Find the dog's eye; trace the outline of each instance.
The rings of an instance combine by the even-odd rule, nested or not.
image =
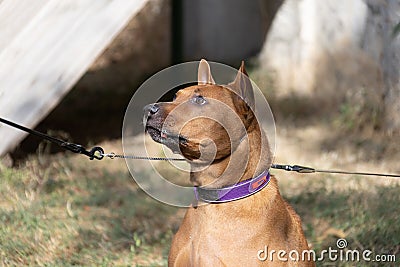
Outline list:
[[[201,105],[205,104],[207,102],[206,99],[202,96],[201,95],[197,95],[196,97],[195,95],[193,99],[192,97],[192,102],[196,104]]]

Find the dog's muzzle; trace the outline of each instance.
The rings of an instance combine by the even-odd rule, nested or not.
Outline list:
[[[145,126],[145,131],[150,135],[153,140],[157,142],[165,145],[175,152],[179,152],[179,145],[185,144],[189,141],[184,137],[177,133],[176,133],[164,125],[164,121],[165,119],[163,114],[162,109],[158,103],[150,104],[144,107],[144,114],[143,123]]]

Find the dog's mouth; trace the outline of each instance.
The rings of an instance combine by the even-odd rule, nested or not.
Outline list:
[[[175,134],[170,132],[165,129],[160,130],[159,128],[150,125],[146,125],[146,132],[150,135],[153,140],[159,143],[163,144],[167,146],[174,152],[178,153],[179,151],[179,145],[186,145],[188,141],[189,140],[185,137],[179,134]]]

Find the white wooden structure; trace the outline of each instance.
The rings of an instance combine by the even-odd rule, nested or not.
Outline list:
[[[54,0],[0,0],[0,117],[7,119],[31,128],[47,115],[93,63],[97,56],[104,50],[135,14],[143,7],[146,0],[70,0],[66,1]],[[25,133],[5,125],[0,125],[0,156],[15,147],[24,138]]]

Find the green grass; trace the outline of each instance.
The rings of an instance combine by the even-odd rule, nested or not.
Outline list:
[[[353,250],[363,251],[367,249],[372,251],[372,255],[385,254],[395,254],[397,259],[396,264],[392,263],[382,263],[378,264],[371,262],[361,262],[357,264],[353,262],[338,261],[333,263],[327,259],[317,264],[319,266],[397,266],[400,262],[400,193],[400,186],[380,186],[371,184],[372,190],[365,191],[357,189],[327,190],[330,186],[326,183],[328,179],[335,179],[339,180],[341,178],[324,177],[326,179],[310,183],[310,187],[299,191],[296,195],[288,198],[289,202],[293,205],[303,219],[303,224],[305,227],[305,233],[314,250],[320,253],[321,251],[330,248],[337,249],[336,242],[340,237],[346,239],[348,245],[346,249]],[[354,180],[362,184],[364,181],[357,178],[350,178],[345,181]]]
[[[127,171],[123,161],[90,161],[79,156],[64,156],[69,154],[62,154],[44,158],[40,160],[31,159],[17,168],[0,167],[0,257],[2,266],[72,266],[166,266],[170,242],[182,215],[182,210],[161,204],[150,198],[137,187]],[[336,249],[336,241],[339,236],[347,239],[349,249],[369,249],[378,254],[396,254],[398,266],[400,255],[400,186],[372,186],[374,190],[345,189],[336,191],[329,190],[328,180],[333,177],[323,177],[323,179],[311,182],[307,188],[301,188],[294,194],[285,191],[284,180],[281,180],[282,192],[302,217],[306,235],[310,243],[317,252],[332,246]],[[355,263],[323,262],[318,262],[318,266],[355,266]],[[396,266],[392,264],[361,263],[356,266]]]

